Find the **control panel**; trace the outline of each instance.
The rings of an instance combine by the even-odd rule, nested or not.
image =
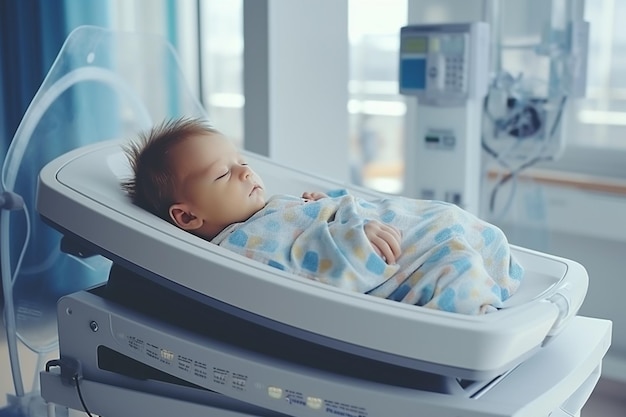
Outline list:
[[[488,60],[488,49],[481,46],[489,39],[488,26],[485,22],[475,22],[471,23],[426,25],[410,25],[401,28],[399,74],[399,88],[401,94],[418,96],[418,100],[445,105],[471,98],[484,96],[487,88]]]
[[[401,94],[416,97],[417,107],[409,106],[407,114],[406,145],[403,195],[423,199],[441,200],[453,203],[475,214],[479,212],[481,165],[481,131],[482,111],[489,81],[489,25],[484,22],[408,25],[400,29],[399,90]]]

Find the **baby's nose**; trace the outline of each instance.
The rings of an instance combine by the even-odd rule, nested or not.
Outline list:
[[[246,165],[242,165],[241,168],[241,174],[242,178],[246,179],[252,175],[252,172],[250,168]]]

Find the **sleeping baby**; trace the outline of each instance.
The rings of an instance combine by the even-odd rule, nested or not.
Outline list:
[[[500,229],[449,203],[396,197],[366,200],[340,189],[323,192],[305,192],[302,196],[276,195],[266,199],[263,181],[248,165],[231,141],[201,119],[180,118],[167,121],[145,132],[126,149],[134,175],[122,184],[134,203],[186,230],[213,243],[279,269],[341,288],[434,309],[467,314],[481,314],[497,310],[518,289],[524,270],[512,256],[508,242]]]

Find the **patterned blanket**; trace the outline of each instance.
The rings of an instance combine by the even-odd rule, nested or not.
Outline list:
[[[212,242],[248,257],[289,272],[335,286],[397,301],[446,311],[470,314],[480,314],[496,310],[517,290],[523,275],[523,267],[512,257],[506,237],[500,229],[451,204],[444,202],[393,197],[370,201],[355,197],[342,189],[321,200],[309,201],[294,196],[280,195],[272,197],[264,208],[245,222],[232,225],[220,233]],[[402,253],[395,264],[388,264],[375,250],[365,234],[363,224],[374,219],[386,223],[400,230],[402,235],[401,247]]]

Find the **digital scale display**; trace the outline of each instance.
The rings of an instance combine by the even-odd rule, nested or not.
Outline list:
[[[402,40],[402,52],[412,54],[412,53],[419,54],[424,54],[428,52],[428,38],[424,36],[417,37],[408,37]]]

